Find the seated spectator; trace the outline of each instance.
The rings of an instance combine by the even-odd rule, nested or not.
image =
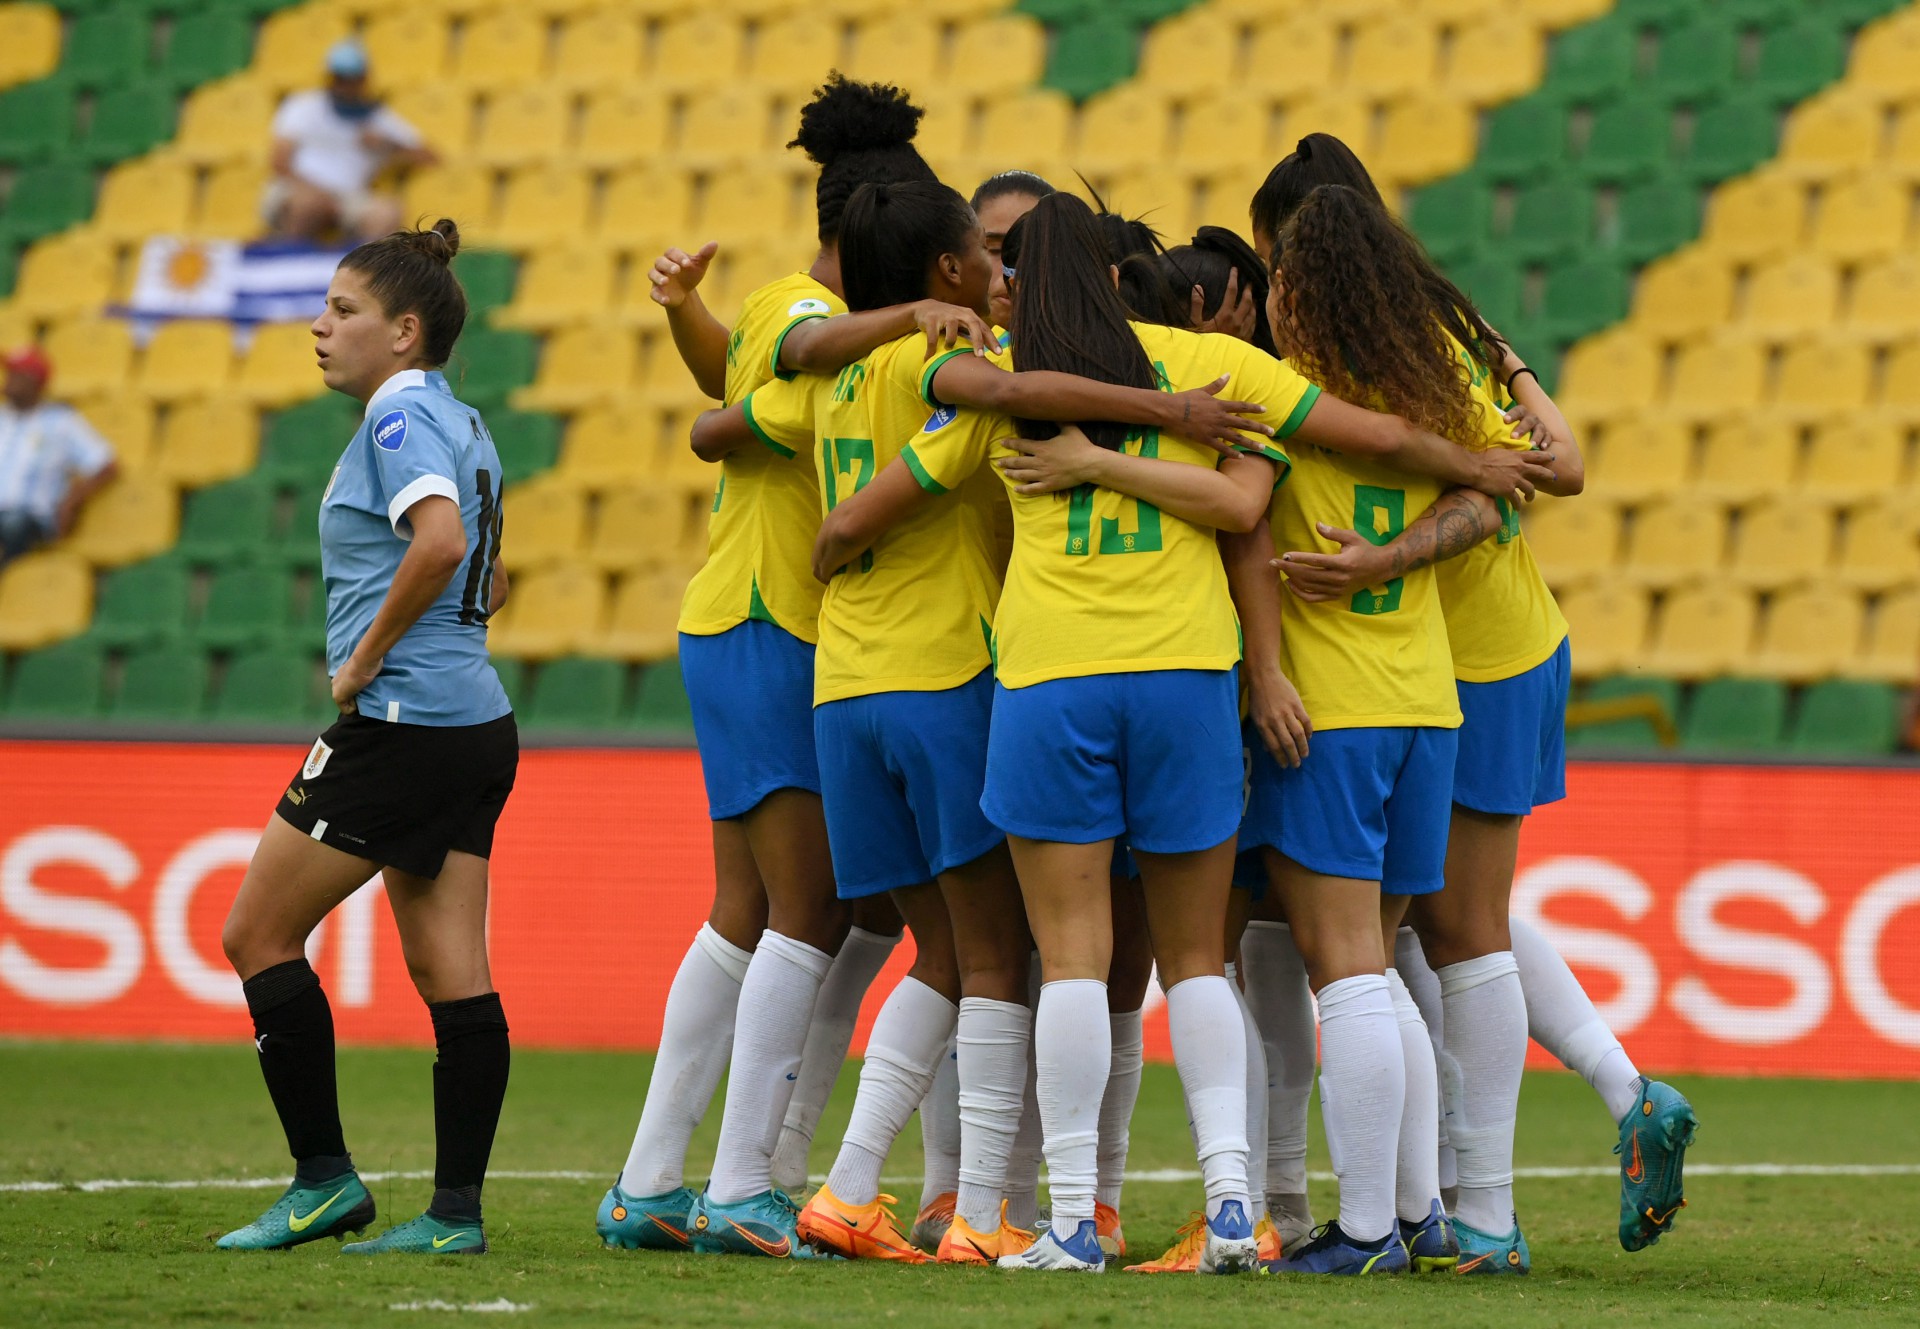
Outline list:
[[[119,473],[112,447],[70,406],[42,401],[53,366],[38,348],[23,348],[0,357],[5,370],[4,403],[0,405],[0,565],[44,541],[64,536],[72,527],[84,502]]]
[[[392,165],[430,165],[437,159],[418,131],[371,93],[367,53],[357,41],[347,38],[332,46],[326,55],[327,87],[293,93],[283,101],[273,120],[272,177],[263,200],[263,215],[279,237],[314,242],[336,227],[352,241],[371,240],[400,228],[399,201],[371,192],[372,182],[382,169]]]

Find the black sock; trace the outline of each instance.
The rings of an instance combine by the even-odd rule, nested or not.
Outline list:
[[[509,1076],[510,1054],[508,1028],[497,992],[475,997],[429,1005],[438,1053],[433,1069],[436,1140],[435,1194],[430,1210],[443,1218],[480,1219],[480,1194]]]
[[[334,1030],[329,1002],[311,965],[303,958],[276,965],[244,981],[243,989],[255,1029],[255,1044],[261,1068],[296,1164],[296,1175],[302,1182],[320,1182],[342,1174],[353,1166],[344,1143],[337,1099]]]

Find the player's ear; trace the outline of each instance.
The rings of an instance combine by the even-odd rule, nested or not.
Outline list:
[[[393,350],[396,356],[404,358],[409,357],[421,349],[424,341],[424,327],[418,312],[408,311],[399,316],[394,322]]]

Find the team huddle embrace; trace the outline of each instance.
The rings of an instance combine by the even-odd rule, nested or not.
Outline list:
[[[832,78],[802,111],[796,144],[817,163],[818,258],[752,293],[729,328],[698,297],[714,247],[669,251],[653,265],[654,296],[696,381],[724,404],[693,424],[691,449],[718,468],[707,562],[687,589],[678,642],[714,827],[715,903],[672,981],[651,1082],[628,1158],[596,1213],[599,1238],[616,1248],[1094,1272],[1127,1255],[1122,1195],[1148,985],[1160,985],[1204,1193],[1195,1221],[1141,1272],[1526,1274],[1531,1262],[1512,1193],[1514,1121],[1529,1036],[1591,1082],[1620,1129],[1623,1246],[1640,1250],[1672,1226],[1695,1116],[1676,1090],[1641,1077],[1551,944],[1508,911],[1520,831],[1532,808],[1563,798],[1569,635],[1516,516],[1536,493],[1577,496],[1584,478],[1577,440],[1537,379],[1391,216],[1363,166],[1338,139],[1310,134],[1250,200],[1252,243],[1214,227],[1177,246],[1019,170],[992,177],[969,200],[939,181],[912,145],[920,112],[900,90]],[[821,1187],[805,1196],[813,1138],[865,994],[905,930],[915,963],[879,1006],[847,1131]],[[293,1136],[296,1181],[246,1245],[294,1245],[284,1216],[356,1187],[334,1109],[317,1163]],[[381,437],[355,437],[342,473],[368,454],[372,507],[402,540],[403,499],[460,502],[466,440],[449,424],[455,476],[437,489],[381,457]],[[430,1249],[483,1250],[477,1174],[437,1175]],[[929,1144],[922,1207],[908,1224],[879,1190],[883,1161],[917,1109]],[[448,1084],[439,1148],[484,1167],[500,1100]],[[1307,1199],[1306,1119],[1316,1068],[1339,1216],[1317,1226]],[[447,571],[443,597],[480,582],[503,535],[482,468],[466,578]],[[312,838],[356,834],[353,807],[328,820],[318,777],[276,815]],[[717,1155],[705,1188],[688,1186],[687,1151],[726,1074]],[[379,652],[342,632],[334,693],[380,686]],[[272,1041],[278,988],[311,972],[263,983],[236,957],[263,1040]],[[507,591],[489,575],[460,623],[479,632]],[[470,827],[480,792],[433,824]],[[423,846],[477,857],[474,834]],[[435,1094],[458,1074],[443,1038]],[[345,720],[406,725],[361,703]],[[354,862],[394,863],[361,835]]]

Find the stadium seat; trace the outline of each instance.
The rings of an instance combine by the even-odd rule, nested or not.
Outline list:
[[[453,271],[460,281],[468,302],[469,318],[474,320],[511,301],[517,280],[518,264],[510,253],[464,248],[452,263]]]
[[[921,80],[932,83],[931,76],[940,64],[942,34],[938,24],[909,8],[861,24],[854,31],[851,53],[844,67],[847,77],[858,80],[895,81],[905,70],[926,71]]]
[[[1846,76],[1847,85],[1864,93],[1891,101],[1909,101],[1920,92],[1920,24],[1908,22],[1874,24],[1860,31],[1852,42]]]
[[[1538,325],[1547,336],[1570,341],[1619,322],[1627,313],[1631,287],[1627,272],[1618,264],[1603,258],[1589,258],[1554,268],[1547,274]]]
[[[1763,35],[1752,84],[1757,91],[1778,103],[1796,102],[1836,82],[1846,63],[1847,37],[1832,21],[1813,15],[1804,21],[1774,28]]]
[[[242,565],[224,569],[215,575],[209,587],[204,608],[191,630],[195,640],[212,649],[235,649],[262,645],[275,641],[288,623],[291,600],[291,583],[287,573],[276,566]]]
[[[75,119],[75,92],[71,86],[58,80],[43,80],[0,92],[0,163],[25,164],[65,155],[71,142]]]
[[[1171,107],[1165,96],[1153,88],[1129,84],[1089,100],[1080,109],[1075,158],[1085,170],[1108,171],[1130,167],[1143,157],[1156,161],[1170,143]]]
[[[1520,261],[1539,262],[1577,255],[1592,242],[1594,214],[1594,193],[1588,186],[1570,181],[1550,181],[1521,189],[1515,199],[1511,230],[1501,246],[1503,252]]]
[[[1852,510],[1846,520],[1836,574],[1844,583],[1867,591],[1878,592],[1920,585],[1920,522],[1908,503],[1886,502]]]
[[[560,435],[560,419],[554,415],[501,410],[489,413],[486,422],[502,464],[504,484],[519,484],[553,467],[558,456]]]
[[[1477,253],[1489,235],[1492,211],[1492,189],[1473,174],[1464,174],[1421,187],[1412,194],[1405,217],[1432,257],[1451,269]],[[1489,265],[1493,271],[1514,272],[1510,264]],[[1485,312],[1486,303],[1476,294],[1475,298]]]
[[[1885,112],[1879,104],[1856,97],[1844,85],[1799,105],[1789,114],[1780,145],[1780,170],[1791,175],[1808,180],[1826,180],[1871,166],[1879,155]]]
[[[645,79],[649,85],[669,91],[698,92],[709,90],[716,83],[733,85],[742,63],[743,35],[741,25],[730,16],[712,10],[669,22],[657,33]]]
[[[138,379],[140,389],[155,400],[171,403],[223,390],[231,379],[233,364],[232,330],[225,321],[185,319],[163,325],[155,334],[145,353]]]
[[[1546,64],[1546,44],[1540,31],[1535,26],[1489,8],[1488,16],[1456,29],[1441,82],[1443,91],[1476,107],[1492,107],[1537,88]]]
[[[237,561],[268,542],[272,527],[273,497],[266,485],[248,477],[195,492],[187,497],[177,547],[181,556],[194,564],[221,564]]]
[[[258,552],[262,558],[296,570],[318,571],[321,564],[321,549],[319,537],[319,514],[327,480],[321,480],[297,489],[293,496],[291,514],[275,540]],[[316,580],[311,589],[317,588],[312,597],[324,601],[324,591]],[[314,606],[310,604],[309,609],[324,616],[324,604]]]
[[[687,500],[680,491],[631,484],[602,492],[585,554],[587,562],[609,572],[636,571],[668,564],[680,551],[681,537],[687,525]]]
[[[547,81],[557,88],[576,92],[616,89],[638,83],[644,45],[644,29],[634,14],[617,9],[599,9],[569,17],[560,29],[553,67]]]
[[[1641,262],[1674,252],[1693,240],[1699,234],[1701,209],[1698,191],[1692,185],[1675,179],[1650,179],[1624,191],[1617,201],[1615,228],[1610,240],[1613,253],[1630,262]]]
[[[797,220],[795,213],[795,180],[785,173],[741,165],[709,179],[700,205],[697,231],[703,240],[712,239],[726,246],[774,244],[791,235]]]
[[[495,311],[491,320],[496,326],[542,331],[586,320],[604,311],[615,285],[615,254],[603,245],[589,242],[536,250],[522,269],[512,303]]]
[[[360,35],[374,70],[404,71],[405,80],[416,85],[441,81],[447,74],[449,50],[449,27],[447,18],[426,7],[390,11],[372,20]],[[310,51],[307,78],[313,78],[318,51]]]
[[[1787,702],[1787,689],[1778,680],[1742,677],[1711,678],[1695,686],[1681,723],[1682,748],[1723,752],[1772,751],[1780,746],[1784,737]]]
[[[760,30],[750,52],[743,83],[757,89],[800,97],[822,83],[828,71],[840,66],[846,45],[844,28],[838,24],[822,21],[814,14],[806,12],[779,17]]]
[[[266,324],[256,328],[233,385],[236,394],[258,407],[277,408],[317,395],[325,389],[316,366],[314,339],[307,322]]]
[[[78,16],[67,35],[58,76],[69,85],[89,92],[123,85],[141,76],[146,71],[152,42],[149,20],[129,8],[109,8]]]
[[[102,578],[90,638],[109,648],[149,647],[171,642],[184,635],[189,603],[190,580],[186,565],[173,557],[156,557],[129,566]]]
[[[250,71],[196,87],[184,98],[172,149],[185,160],[205,165],[258,157],[267,145],[259,127],[269,122],[276,108],[270,88]]]
[[[31,650],[82,633],[91,621],[93,605],[93,574],[90,565],[68,550],[39,550],[15,558],[0,569],[0,650]]]
[[[1246,67],[1250,75],[1257,78],[1260,71],[1284,69],[1289,73],[1284,86],[1272,89],[1272,95],[1290,101],[1300,101],[1332,86],[1339,63],[1341,36],[1338,26],[1316,15],[1300,14],[1274,15],[1270,10],[1253,29]]]
[[[1832,417],[1836,413],[1867,404],[1874,375],[1874,348],[1851,338],[1826,337],[1803,340],[1789,347],[1780,364],[1773,396],[1774,410],[1790,418],[1811,421]]]
[[[1601,575],[1613,567],[1620,541],[1621,515],[1618,508],[1602,502],[1539,502],[1527,516],[1525,530],[1544,577],[1555,587],[1580,585]]]
[[[630,574],[619,580],[606,630],[592,645],[593,652],[618,659],[640,661],[664,659],[674,652],[677,642],[677,620],[686,582],[683,572],[649,570]]]
[[[186,488],[196,488],[237,477],[252,470],[258,459],[258,414],[250,404],[232,395],[219,395],[175,403],[162,422],[151,463],[154,473]]]
[[[1647,336],[1669,341],[1697,337],[1721,328],[1731,318],[1735,285],[1733,267],[1723,258],[1705,247],[1694,247],[1652,263],[1640,270],[1635,284],[1631,318],[1632,325]]]
[[[981,152],[1015,162],[1052,163],[1067,157],[1073,128],[1073,104],[1061,93],[1047,89],[1034,89],[1001,98],[989,99],[983,111],[980,132]]]
[[[475,164],[444,164],[410,171],[402,191],[403,214],[407,216],[451,216],[459,220],[463,241],[489,245],[498,243],[493,231],[496,209],[496,186],[494,173],[488,168]]]
[[[279,92],[314,85],[321,77],[321,54],[334,42],[346,35],[348,15],[341,9],[325,5],[301,4],[267,15],[256,35],[254,58],[249,70]]]
[[[692,732],[692,715],[678,661],[670,659],[662,659],[641,670],[634,703],[626,719],[631,728],[639,731],[686,736]]]
[[[1713,418],[1760,404],[1767,365],[1764,345],[1739,338],[1726,337],[1683,347],[1676,361],[1667,405],[1688,418]]]
[[[1605,18],[1558,34],[1553,41],[1543,93],[1570,105],[1600,101],[1625,89],[1634,78],[1636,35],[1631,24],[1612,18]]]
[[[1044,73],[1047,35],[1042,25],[1023,15],[1009,14],[977,18],[959,29],[952,46],[949,82],[958,82],[975,94],[990,97],[1013,94],[1037,86]]]
[[[549,660],[537,673],[523,711],[528,727],[603,731],[613,728],[621,712],[627,672],[624,665],[612,660],[573,657]]]
[[[1469,106],[1455,98],[1437,94],[1408,96],[1388,105],[1373,152],[1374,172],[1384,180],[1403,185],[1423,184],[1466,168],[1473,162],[1477,139],[1477,118]]]
[[[1648,593],[1632,587],[1614,584],[1600,584],[1566,592],[1557,597],[1574,643],[1573,666],[1576,676],[1584,678],[1612,672],[1631,666],[1642,655],[1651,615]]]
[[[1384,100],[1426,90],[1435,82],[1438,71],[1440,42],[1437,26],[1422,15],[1389,15],[1358,26],[1352,38],[1343,83],[1362,97]]]
[[[64,546],[96,567],[114,567],[157,554],[173,545],[179,529],[179,494],[172,482],[149,472],[127,471],[86,502]]]
[[[1689,178],[1705,183],[1719,181],[1748,171],[1773,155],[1778,134],[1774,109],[1763,101],[1740,95],[1707,105],[1696,118],[1688,148],[1676,157],[1676,168]]]
[[[1130,78],[1135,66],[1135,29],[1125,21],[1099,14],[1057,28],[1044,84],[1080,101]]]
[[[1863,646],[1864,610],[1858,598],[1830,585],[1818,585],[1774,597],[1764,623],[1759,647],[1750,668],[1765,675],[1800,683],[1836,674]]]
[[[521,8],[507,7],[467,21],[449,75],[455,83],[494,94],[534,82],[543,76],[548,46],[548,25],[543,18]]]
[[[1854,281],[1844,323],[1845,331],[1869,341],[1884,342],[1915,331],[1916,311],[1920,309],[1920,254],[1908,254],[1860,268]]]
[[[623,403],[595,408],[576,415],[568,429],[558,474],[584,488],[612,488],[641,483],[659,468],[661,446],[658,410]],[[670,349],[665,354],[677,358]]]
[[[1486,115],[1484,139],[1474,168],[1487,179],[1501,183],[1530,182],[1544,173],[1558,168],[1568,155],[1568,118],[1564,108],[1531,96],[1494,109]]]
[[[1847,677],[1888,682],[1905,689],[1913,685],[1914,661],[1920,654],[1920,591],[1906,590],[1895,594],[1883,596],[1871,616],[1866,649],[1845,665],[1844,673]]]
[[[132,329],[125,321],[96,315],[84,315],[55,322],[42,343],[57,371],[49,384],[55,396],[68,400],[111,391],[123,385],[129,377],[134,356]]]
[[[255,238],[266,229],[260,210],[261,195],[268,179],[264,168],[250,161],[228,163],[211,172],[203,186],[190,233],[201,238],[243,241]]]
[[[1617,0],[1613,13],[1618,20],[1632,25],[1636,30],[1651,29],[1658,31],[1664,36],[1667,30],[1679,27],[1695,15],[1699,7],[1698,0]]]
[[[1658,101],[1637,98],[1618,101],[1595,112],[1587,135],[1585,149],[1573,165],[1580,176],[1597,183],[1617,184],[1643,178],[1663,170],[1669,160],[1672,135],[1672,117],[1667,107]]]
[[[1838,260],[1856,262],[1883,259],[1899,253],[1906,246],[1908,214],[1914,189],[1909,182],[1889,176],[1868,176],[1833,185],[1822,192],[1811,238],[1814,251]]]
[[[1807,191],[1801,182],[1771,169],[1722,184],[1714,191],[1708,207],[1703,239],[1704,246],[1728,260],[1748,262],[1776,257],[1792,251],[1803,237]]]
[[[58,65],[61,39],[61,24],[58,12],[50,5],[23,3],[0,6],[0,87],[8,87],[34,80],[44,79]]]
[[[1621,574],[1631,583],[1656,589],[1672,587],[1703,578],[1719,576],[1726,544],[1727,514],[1719,505],[1690,498],[1678,498],[1642,506],[1636,510]]]
[[[1883,368],[1882,407],[1890,417],[1911,423],[1920,422],[1920,339],[1894,347]]]
[[[460,371],[460,398],[484,412],[503,404],[508,394],[533,380],[540,352],[538,342],[523,332],[469,326],[455,346],[454,362]]]
[[[193,167],[187,162],[156,155],[119,164],[105,174],[92,220],[95,232],[116,241],[132,243],[156,234],[183,234],[189,228],[195,190]]]
[[[125,386],[123,382],[112,390],[75,403],[82,414],[111,444],[124,470],[143,470],[149,463],[155,435],[154,409],[143,395]]]
[[[1756,614],[1752,595],[1713,584],[1669,593],[1659,615],[1652,644],[1640,664],[1657,673],[1685,679],[1709,677],[1743,666],[1749,657]]]
[[[211,709],[212,719],[232,723],[296,723],[311,720],[317,711],[311,696],[314,687],[315,663],[312,656],[277,646],[237,654],[228,662]]]
[[[567,563],[517,576],[506,606],[489,624],[489,644],[495,654],[532,660],[548,660],[586,649],[601,635],[605,611],[606,589],[604,575],[579,563]]]
[[[565,154],[574,113],[570,92],[543,82],[499,90],[488,97],[480,131],[475,142],[474,157],[492,166],[516,167],[559,158]]]
[[[97,643],[81,640],[32,651],[18,660],[8,681],[6,713],[15,719],[79,719],[95,717],[100,713],[105,669],[104,655]]]
[[[391,99],[391,109],[419,131],[431,147],[445,159],[462,160],[473,148],[476,99],[472,89],[449,83],[428,83],[403,89]]]
[[[1787,749],[1798,754],[1843,757],[1874,757],[1892,754],[1900,744],[1900,698],[1895,689],[1884,684],[1829,679],[1804,690],[1787,737]]]
[[[278,486],[299,487],[326,483],[362,417],[359,407],[341,394],[328,393],[272,413],[263,419],[258,474],[265,480]]]
[[[601,207],[591,232],[598,241],[613,247],[631,251],[641,268],[637,275],[643,284],[654,258],[670,244],[699,244],[711,237],[693,231],[694,191],[690,174],[668,166],[652,165],[625,170],[611,177],[604,189]]]
[[[1586,339],[1572,349],[1565,360],[1559,392],[1561,406],[1570,414],[1607,414],[1650,407],[1658,401],[1661,379],[1661,354],[1657,344],[1629,329],[1616,329]]]
[[[0,246],[39,239],[85,220],[91,210],[94,196],[93,173],[75,162],[64,160],[29,166],[16,174],[4,212],[0,212]]]
[[[1650,76],[1642,87],[1666,104],[1697,106],[1730,92],[1738,78],[1740,58],[1740,35],[1736,26],[1722,16],[1703,12],[1688,0],[1685,7],[1698,15],[1693,21],[1663,32]]]
[[[175,93],[156,82],[137,82],[102,90],[96,100],[86,133],[75,140],[74,151],[81,159],[96,165],[105,165],[149,151],[173,136],[176,107]]]
[[[539,371],[533,383],[510,394],[509,400],[515,409],[572,411],[615,398],[633,382],[637,365],[637,348],[633,334],[627,329],[595,323],[565,329],[548,338],[540,354]]]
[[[1866,413],[1855,415],[1842,414],[1817,422],[1795,492],[1810,499],[1845,505],[1874,501],[1893,492],[1900,484],[1906,449],[1905,431],[1894,421]]]
[[[538,481],[507,491],[505,507],[509,536],[503,540],[502,556],[509,569],[516,573],[575,558],[585,545],[586,508],[584,492],[575,486]]]
[[[182,14],[174,22],[164,56],[155,68],[159,81],[180,92],[229,75],[247,67],[253,51],[253,25],[249,15],[217,4]]]
[[[134,652],[125,659],[117,692],[106,713],[116,720],[151,721],[196,719],[206,699],[210,671],[205,651],[192,646],[162,646]]]
[[[1581,700],[1590,702],[1619,701],[1631,698],[1647,698],[1660,707],[1670,722],[1677,722],[1680,709],[1680,687],[1676,680],[1636,671],[1599,679],[1586,690]],[[1660,748],[1659,730],[1650,718],[1642,715],[1568,728],[1567,737],[1568,747],[1587,750],[1639,750]]]
[[[1842,275],[1834,261],[1812,253],[1800,253],[1755,270],[1750,278],[1745,304],[1740,321],[1746,330],[1762,336],[1785,337],[1826,328],[1838,319]]]
[[[1599,434],[1596,448],[1590,446],[1587,456],[1586,494],[1614,502],[1636,502],[1676,493],[1687,488],[1693,449],[1692,429],[1687,425],[1654,411],[1608,417]]]
[[[1736,583],[1759,590],[1775,590],[1808,582],[1824,573],[1834,556],[1834,517],[1829,509],[1796,501],[1772,502],[1742,511],[1735,530],[1734,549],[1727,575]]]
[[[573,239],[585,231],[593,192],[592,179],[582,170],[560,166],[533,166],[520,171],[508,178],[497,224],[488,232],[489,242],[500,247],[522,253]]]
[[[1790,490],[1799,447],[1799,428],[1790,422],[1764,412],[1735,414],[1711,421],[1705,435],[1698,472],[1691,488],[1699,497],[1723,504],[1740,504],[1769,497],[1786,495]]]

